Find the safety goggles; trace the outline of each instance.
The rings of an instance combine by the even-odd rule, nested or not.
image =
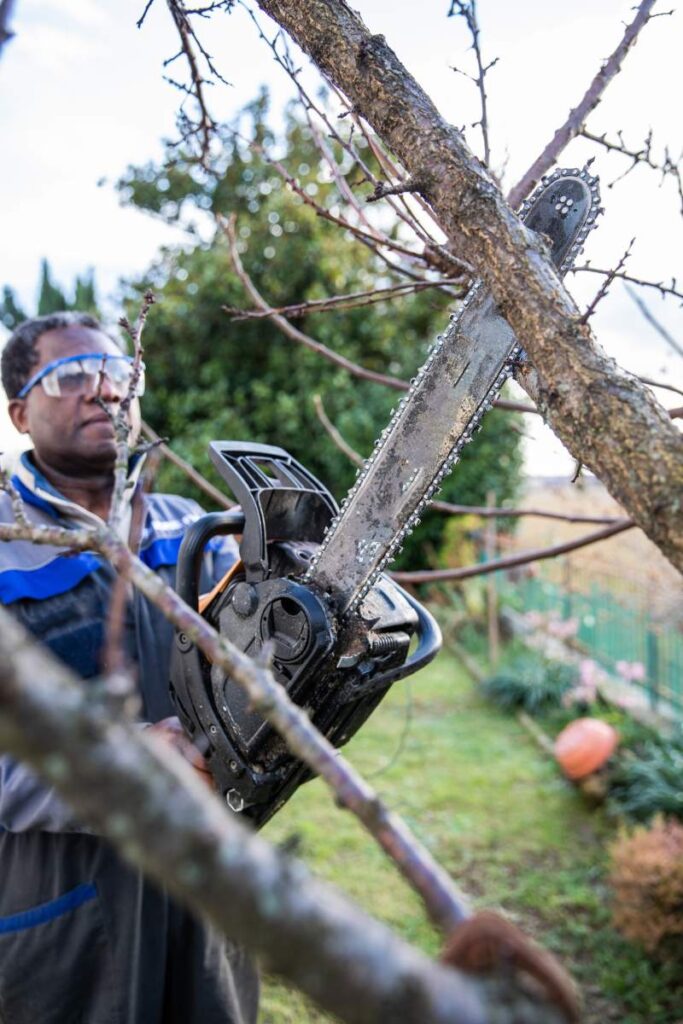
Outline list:
[[[36,384],[41,383],[45,393],[51,397],[60,397],[84,395],[96,395],[101,388],[103,375],[123,395],[127,395],[132,377],[134,360],[131,356],[100,353],[93,353],[66,357],[52,361],[40,369],[24,386],[18,394],[18,398],[24,398]],[[144,364],[141,364],[139,376],[134,391],[135,396],[140,397],[144,394],[145,385]]]

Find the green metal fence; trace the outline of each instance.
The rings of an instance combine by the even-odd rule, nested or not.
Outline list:
[[[644,668],[644,680],[631,679],[631,684],[645,689],[653,707],[665,700],[679,716],[683,717],[683,634],[675,628],[662,626],[649,617],[646,607],[634,607],[616,599],[613,593],[591,582],[582,589],[568,589],[555,581],[540,575],[516,581],[515,588],[525,611],[552,612],[564,619],[575,618],[578,622],[577,639],[589,655],[611,672],[615,672],[617,662],[640,663]]]

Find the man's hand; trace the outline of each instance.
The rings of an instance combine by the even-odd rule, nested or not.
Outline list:
[[[173,747],[189,762],[203,782],[210,788],[214,788],[213,779],[204,758],[188,737],[177,717],[171,716],[149,726],[149,730]]]

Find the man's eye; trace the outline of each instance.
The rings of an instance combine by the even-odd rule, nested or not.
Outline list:
[[[72,373],[63,377],[60,383],[62,391],[78,391],[86,388],[92,379],[91,375],[82,372]]]

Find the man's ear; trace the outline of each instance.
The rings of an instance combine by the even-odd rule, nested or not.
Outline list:
[[[8,406],[8,413],[12,423],[17,431],[22,434],[28,433],[28,421],[27,404],[25,399],[14,398],[9,401]]]

